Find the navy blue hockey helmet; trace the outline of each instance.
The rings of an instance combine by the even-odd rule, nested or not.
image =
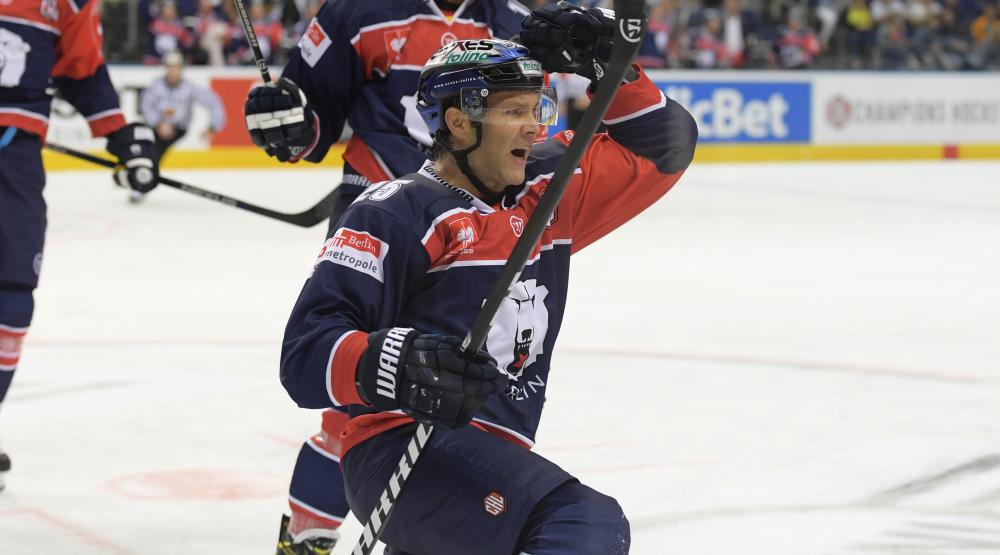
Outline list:
[[[537,91],[540,95],[540,105],[537,120],[540,125],[554,125],[558,114],[558,105],[554,89],[546,86],[545,75],[539,62],[531,57],[528,48],[514,42],[491,39],[455,41],[439,49],[428,61],[421,72],[417,96],[417,108],[432,137],[436,139],[442,127],[443,115],[449,101],[457,98],[458,102],[450,105],[458,106],[472,121],[486,121],[488,97],[491,91],[524,89]]]

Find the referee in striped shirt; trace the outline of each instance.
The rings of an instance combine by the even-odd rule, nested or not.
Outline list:
[[[141,98],[141,111],[149,126],[154,129],[157,149],[161,160],[169,148],[186,134],[191,119],[193,102],[197,102],[210,111],[210,128],[203,133],[204,140],[210,140],[211,134],[222,129],[225,124],[225,114],[221,100],[215,92],[207,88],[196,85],[183,78],[183,56],[178,52],[170,52],[164,58],[165,74],[151,83],[144,91]],[[133,202],[141,201],[142,195],[132,195]]]

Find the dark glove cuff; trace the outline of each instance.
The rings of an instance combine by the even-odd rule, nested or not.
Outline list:
[[[411,328],[389,328],[368,334],[368,348],[359,362],[355,382],[357,390],[362,400],[368,405],[380,410],[393,410],[399,407],[398,399],[402,376],[401,368],[405,363],[405,356],[409,346],[419,333]]]

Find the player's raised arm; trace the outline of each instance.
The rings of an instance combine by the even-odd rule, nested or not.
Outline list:
[[[697,139],[697,127],[694,119],[683,107],[663,94],[638,65],[633,65],[603,119],[608,132],[594,137],[580,164],[582,175],[575,188],[562,203],[574,211],[573,250],[578,251],[635,216],[667,192],[679,179],[692,160]],[[574,72],[592,80],[591,92],[604,73],[614,35],[614,16],[607,10],[595,8],[586,10],[561,2],[544,6],[525,19],[520,39],[549,72]],[[539,165],[555,165],[573,135],[566,131],[534,149],[533,155]]]

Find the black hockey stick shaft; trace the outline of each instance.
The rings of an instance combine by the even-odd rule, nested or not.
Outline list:
[[[259,42],[253,27],[253,23],[250,17],[246,6],[243,0],[233,0],[236,9],[238,13],[241,25],[245,33],[256,63],[265,84],[271,83],[271,77],[264,57],[260,48]]]
[[[337,191],[333,191],[313,207],[299,213],[292,214],[279,212],[178,181],[159,175],[158,183],[213,201],[280,221],[302,227],[312,227],[328,219],[332,211],[332,204]],[[118,164],[114,161],[53,143],[46,143],[45,147],[50,150],[67,155],[108,168],[115,168]]]
[[[498,279],[492,288],[462,344],[463,351],[468,357],[479,350],[485,341],[499,306],[521,274],[532,252],[539,241],[575,170],[598,128],[640,45],[645,26],[644,0],[615,0],[616,35],[608,67],[589,106],[581,119],[574,137],[558,165],[552,179],[527,223]],[[434,431],[433,425],[420,422],[387,486],[371,514],[353,551],[353,555],[370,555],[406,483],[408,477]]]

